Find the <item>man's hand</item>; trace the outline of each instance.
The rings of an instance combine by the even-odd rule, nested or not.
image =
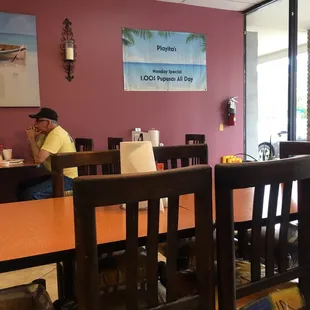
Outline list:
[[[26,131],[27,137],[29,142],[32,139],[36,139],[36,138],[40,133],[41,132],[37,131],[35,127],[31,126],[27,128]]]
[[[26,132],[32,153],[35,163],[42,163],[52,154],[45,150],[41,150],[38,146],[36,141],[36,137],[41,134],[35,127],[34,127],[31,126],[26,129]]]

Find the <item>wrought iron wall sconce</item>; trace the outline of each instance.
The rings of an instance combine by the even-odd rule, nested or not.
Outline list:
[[[71,26],[71,21],[67,18],[66,18],[63,23],[64,27],[63,28],[61,42],[60,47],[61,51],[60,53],[64,63],[64,67],[65,71],[67,74],[66,78],[70,83],[74,78],[73,73],[74,73],[76,58],[77,57],[75,41],[73,37],[73,32]]]

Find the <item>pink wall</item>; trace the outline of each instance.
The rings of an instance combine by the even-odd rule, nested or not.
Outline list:
[[[96,149],[106,148],[106,137],[111,136],[122,136],[128,139],[131,128],[138,127],[145,129],[156,128],[161,131],[161,141],[168,145],[184,143],[184,133],[205,133],[210,150],[210,164],[215,164],[225,154],[243,151],[243,17],[241,13],[165,3],[152,0],[58,0],[48,1],[26,0],[1,1],[0,11],[36,15],[37,25],[41,105],[53,108],[59,112],[61,124],[75,137],[81,136],[94,138]],[[208,92],[123,92],[123,83],[121,34],[121,27],[129,27],[149,29],[207,33]],[[13,147],[16,155],[25,157],[28,152],[24,130],[31,122],[27,115],[38,110],[34,108],[0,108],[0,141],[7,147]],[[75,79],[71,84],[66,80],[59,53],[59,46],[63,21],[66,16],[72,21],[77,45],[78,56],[76,66]],[[218,131],[223,119],[223,101],[230,96],[239,96],[237,125],[233,127],[226,127],[223,132]]]

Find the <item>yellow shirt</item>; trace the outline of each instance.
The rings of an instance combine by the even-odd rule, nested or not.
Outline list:
[[[71,152],[76,152],[74,141],[67,131],[66,131],[60,126],[56,126],[47,136],[41,135],[37,143],[39,148],[47,151],[52,154],[64,153]],[[69,168],[64,169],[64,175],[72,179],[78,176],[77,167]],[[51,160],[49,156],[43,163],[46,169],[51,172]]]

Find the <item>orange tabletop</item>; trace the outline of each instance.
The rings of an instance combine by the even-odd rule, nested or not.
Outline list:
[[[41,256],[58,253],[73,252],[75,245],[74,235],[73,204],[72,197],[66,197],[34,201],[0,204],[0,271],[3,271],[3,262],[11,263],[12,260],[22,260],[31,257],[37,258]],[[97,208],[97,239],[99,245],[106,245],[124,241],[126,238],[126,225],[125,212],[118,206],[110,206],[106,207]],[[247,221],[252,219],[253,197],[254,189],[250,189],[234,190],[234,214],[235,222]],[[185,195],[180,198],[179,221],[179,231],[187,231],[193,234],[194,222],[194,203],[193,195]],[[147,236],[147,211],[139,211],[139,238]],[[161,235],[167,233],[167,212],[161,212],[160,217],[160,226],[159,231]],[[296,212],[297,208],[296,187],[293,192],[291,212]],[[264,213],[266,217],[268,205],[268,188],[267,186],[264,204]],[[54,258],[49,258],[48,262],[42,260],[32,264],[41,264],[55,262]],[[281,206],[281,200],[280,198],[277,205]]]
[[[248,221],[252,221],[253,208],[254,192],[254,188],[248,188],[235,190],[233,192],[234,218],[235,223]],[[181,201],[181,205],[187,209],[193,211],[194,209],[194,195],[187,195],[182,197]],[[297,212],[297,183],[294,181],[292,189],[291,214]],[[264,201],[263,210],[263,217],[267,217],[268,211],[269,196],[270,186],[266,186],[265,189]],[[277,215],[281,215],[282,201],[282,195],[283,193],[280,186],[278,200]],[[215,199],[214,188],[213,191],[213,217],[215,220]]]
[[[0,205],[0,270],[1,272],[1,262],[52,253],[71,250],[75,249],[73,211],[73,201],[72,197],[65,197],[63,198],[55,198],[43,200],[31,201],[3,204]],[[97,236],[98,244],[106,244],[126,240],[126,213],[118,206],[105,207],[97,208]],[[179,230],[184,230],[194,228],[194,213],[184,208],[179,208]],[[145,237],[147,234],[147,211],[139,211],[139,237]],[[160,226],[159,230],[161,234],[167,233],[167,212],[161,212],[160,217]]]

